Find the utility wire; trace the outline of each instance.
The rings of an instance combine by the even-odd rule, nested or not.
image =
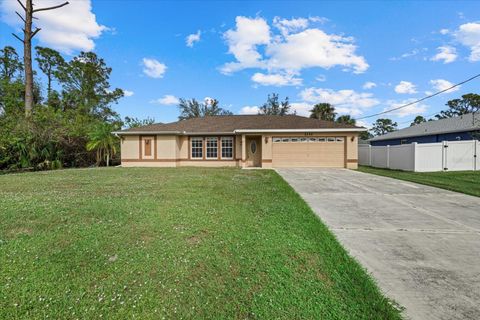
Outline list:
[[[471,81],[479,77],[480,77],[480,74],[477,74],[477,75],[458,83],[450,87],[419,99],[403,105],[398,107],[394,108],[370,115],[358,118],[355,120],[361,120],[373,117],[384,114],[404,108],[409,106],[423,101],[438,95],[459,86]]]
[[[423,116],[428,122],[428,118],[434,116],[438,114],[440,112],[436,112],[425,116]],[[414,118],[412,119],[407,121],[399,122],[398,121],[398,125],[409,123],[413,122],[416,119]]]

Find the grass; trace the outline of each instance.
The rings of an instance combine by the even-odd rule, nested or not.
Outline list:
[[[400,313],[381,293],[362,267],[352,259],[299,196],[274,171],[227,169],[173,168],[111,168],[51,171],[0,176],[0,319],[7,319],[101,319],[163,319],[201,318],[233,319],[400,319]]]
[[[358,170],[362,172],[374,174],[413,182],[440,188],[480,197],[480,171],[463,171],[441,172],[412,172],[377,168],[365,166],[360,166]]]

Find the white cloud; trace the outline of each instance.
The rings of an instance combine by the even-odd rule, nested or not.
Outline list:
[[[471,50],[470,54],[469,59],[472,62],[480,61],[480,22],[471,22],[473,23],[468,23],[460,25],[459,29],[454,33],[455,38],[463,45],[467,47]]]
[[[193,47],[194,43],[200,41],[201,37],[201,32],[199,29],[196,33],[188,35],[186,38],[186,45],[189,47]]]
[[[260,110],[258,106],[245,106],[240,110],[240,114],[258,114],[259,110]]]
[[[155,100],[152,100],[151,103],[159,104],[164,105],[176,105],[179,103],[179,99],[173,95],[164,95],[163,97]]]
[[[438,32],[443,35],[447,35],[450,31],[449,29],[443,28],[445,29],[442,29]]]
[[[326,69],[336,66],[342,66],[348,69],[352,69],[354,73],[361,73],[367,70],[369,66],[363,57],[355,54],[356,47],[353,43],[352,38],[335,35],[330,35],[319,29],[306,29],[304,31],[286,36],[284,41],[272,43],[266,49],[266,53],[269,57],[268,66],[275,69],[300,70],[305,68],[320,67]]]
[[[416,48],[411,51],[407,52],[403,54],[398,57],[393,57],[388,60],[396,61],[417,56],[429,50],[427,49],[429,48]]]
[[[431,84],[433,89],[438,92],[438,91],[442,91],[447,89],[453,86],[454,84],[446,80],[442,79],[434,79],[436,80],[431,80],[430,83]],[[450,93],[456,91],[457,91],[460,89],[460,85],[456,87],[451,89],[445,92],[446,93]]]
[[[302,79],[297,77],[293,74],[271,74],[255,73],[251,78],[252,81],[260,85],[265,86],[278,86],[276,87],[285,86],[297,86],[302,84]]]
[[[443,46],[436,48],[439,52],[429,60],[436,61],[441,61],[445,64],[453,62],[457,59],[457,54],[456,49],[455,47],[447,46]]]
[[[221,69],[223,73],[228,74],[245,68],[260,67],[262,64],[262,56],[257,50],[257,45],[267,45],[270,41],[270,28],[264,19],[260,18],[251,19],[246,17],[238,16],[236,18],[236,30],[231,29],[224,33],[224,37],[226,40],[229,47],[229,53],[233,54],[237,61],[225,64]]]
[[[309,117],[311,113],[310,111],[312,110],[313,106],[314,105],[309,103],[303,102],[295,102],[290,104],[291,105],[291,109],[290,110],[300,116]]]
[[[154,78],[162,78],[165,72],[166,72],[167,66],[164,64],[154,59],[145,58],[142,59],[143,65],[144,66],[143,71],[147,76]]]
[[[317,28],[307,28],[311,19],[299,18],[288,20],[277,17],[273,20],[273,25],[280,30],[280,34],[272,32],[268,23],[262,17],[252,18],[237,16],[236,21],[236,27],[225,32],[224,37],[229,48],[229,53],[233,54],[236,60],[222,66],[221,71],[227,74],[244,69],[251,68],[265,69],[271,72],[299,72],[304,68],[320,67],[326,69],[341,65],[345,70],[351,70],[355,73],[361,73],[367,70],[369,66],[363,57],[356,54],[356,48],[353,38],[340,35],[328,34]],[[263,53],[261,53],[259,46],[262,46]]]
[[[95,14],[92,11],[91,0],[85,0],[83,1],[70,1],[70,4],[58,9],[34,13],[38,20],[34,20],[34,26],[42,29],[37,35],[40,44],[46,46],[50,47],[65,53],[70,54],[74,51],[92,51],[95,47],[94,39],[100,37],[103,32],[110,29],[97,23]],[[9,0],[11,1],[0,1],[0,9],[2,12],[2,20],[13,27],[20,27],[20,20],[14,11],[24,12],[17,1]],[[48,7],[58,5],[60,1],[50,0],[43,0],[36,3],[38,8]]]
[[[428,106],[423,104],[417,103],[416,103],[403,108],[392,112],[389,114],[402,118],[408,116],[422,114],[427,110]],[[384,111],[396,108],[409,103],[416,100],[412,99],[406,99],[408,100],[399,101],[391,100],[387,101],[388,107],[383,110]]]
[[[368,129],[371,129],[372,127],[371,123],[366,122],[368,121],[362,120],[357,120],[356,123],[357,126],[364,127]]]
[[[366,90],[371,89],[377,86],[377,84],[373,82],[369,81],[369,82],[364,83],[362,87],[362,88]]]
[[[324,75],[320,75],[316,77],[315,80],[319,82],[325,82],[326,80],[326,76]]]
[[[277,16],[273,18],[273,26],[280,30],[281,34],[285,36],[292,32],[297,32],[303,30],[307,28],[309,24],[309,19],[305,18],[294,18],[289,20],[287,19],[283,19]]]
[[[349,89],[334,91],[336,90],[321,88],[308,88],[300,91],[300,96],[303,101],[313,104],[318,103],[329,103],[333,105],[338,113],[344,114],[357,115],[362,114],[365,110],[377,105],[380,103],[371,93],[359,93],[353,90],[347,90]]]
[[[403,94],[412,94],[417,93],[416,87],[413,83],[406,81],[402,81],[397,85],[396,85],[394,89],[396,93]]]
[[[125,98],[126,97],[130,97],[134,95],[134,92],[132,91],[127,90],[123,90]]]

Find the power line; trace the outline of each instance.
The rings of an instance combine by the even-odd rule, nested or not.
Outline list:
[[[438,114],[438,112],[436,112],[425,116],[421,115],[428,121],[428,118],[434,116]],[[406,121],[400,122],[398,123],[399,125],[413,122],[415,119],[414,117],[413,119]]]
[[[409,106],[423,101],[438,95],[459,86],[471,81],[479,77],[480,77],[480,74],[477,74],[477,75],[458,83],[450,87],[419,99],[392,109],[366,116],[355,119],[357,120],[361,120],[373,117],[384,114],[404,108]]]

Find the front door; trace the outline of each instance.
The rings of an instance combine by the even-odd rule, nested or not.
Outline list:
[[[246,162],[247,167],[261,167],[261,137],[251,137],[246,139],[246,149],[247,153]]]

